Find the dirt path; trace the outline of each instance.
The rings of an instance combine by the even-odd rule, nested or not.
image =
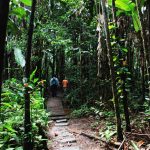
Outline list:
[[[51,139],[52,143],[48,144],[48,148],[51,150],[78,150],[80,149],[77,142],[76,138],[73,134],[68,131],[68,127],[69,123],[68,119],[64,111],[62,103],[62,99],[61,97],[58,97],[54,98],[50,98],[48,101],[47,106],[47,110],[51,112],[51,119],[53,120],[53,124],[51,128],[49,130],[49,136]]]
[[[49,133],[50,141],[48,145],[49,150],[103,150],[105,149],[103,144],[88,138],[80,134],[83,130],[90,133],[90,123],[87,118],[79,119],[69,119],[65,113],[62,104],[62,99],[61,97],[57,97],[55,98],[50,98],[48,101],[47,106],[47,110],[51,112],[51,118],[53,121],[52,123],[51,121],[51,126],[49,130]]]
[[[113,150],[118,149],[121,144],[117,142],[117,139],[115,134],[111,136],[108,143],[108,141],[105,136],[106,135],[107,127],[107,123],[115,124],[114,121],[116,119],[111,117],[113,116],[109,116],[97,119],[93,116],[89,116],[84,118],[70,119],[66,113],[67,113],[66,109],[64,110],[62,103],[62,94],[60,93],[59,92],[58,97],[53,98],[49,98],[47,105],[47,110],[51,112],[49,132],[48,133],[50,139],[48,145],[49,150],[110,150],[108,149]],[[124,133],[127,140],[124,142],[124,146],[126,150],[126,146],[129,150],[134,150],[132,143],[129,141],[134,141],[137,145],[142,143],[142,145],[138,146],[143,150],[150,150],[149,135],[150,131],[149,130],[149,123],[145,121],[145,124],[140,124],[140,119],[146,117],[142,114],[141,114],[137,117],[133,116],[131,124],[133,133],[124,132],[126,133]],[[98,137],[99,140],[92,140],[94,139],[89,137],[92,135],[94,137]],[[111,128],[110,132],[114,133],[114,126],[111,126]],[[86,133],[86,135],[84,134],[82,133]],[[103,140],[101,139],[104,138]]]
[[[97,132],[96,131],[92,131],[91,128],[91,124],[95,121],[90,118],[79,118],[77,119],[70,119],[70,123],[68,127],[69,131],[71,131],[75,136],[77,140],[78,145],[80,146],[80,150],[106,150],[105,144],[101,142],[98,140],[91,139],[88,137],[81,134],[83,132],[87,134],[87,135],[91,135],[96,136]]]

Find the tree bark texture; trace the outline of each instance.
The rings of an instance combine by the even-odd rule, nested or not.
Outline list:
[[[102,11],[104,16],[104,28],[106,36],[106,41],[108,52],[108,56],[110,68],[110,72],[112,84],[112,90],[114,102],[115,110],[116,114],[117,128],[117,136],[118,140],[123,140],[122,130],[121,125],[121,120],[120,116],[119,105],[117,93],[116,86],[115,72],[114,68],[113,57],[111,45],[110,40],[110,35],[108,27],[108,21],[106,11],[105,0],[101,0]]]
[[[125,87],[126,79],[126,74],[123,73],[122,76],[123,84],[123,88],[122,86],[123,90],[123,104],[125,117],[126,125],[126,130],[127,132],[131,132],[130,120],[129,115],[128,102],[127,96],[127,92]]]
[[[5,52],[4,65],[5,70],[4,73],[4,79],[7,80],[8,78],[8,73],[9,75],[8,70],[8,54],[9,53]]]
[[[114,24],[115,22],[115,28],[117,24],[116,20],[117,21],[116,17],[116,13],[115,0],[112,0],[112,8],[113,20]]]
[[[30,150],[32,149],[31,138],[31,128],[30,111],[30,96],[28,87],[25,87],[25,113],[24,124],[25,132],[24,130],[25,135],[24,140],[24,150]],[[36,2],[36,0],[32,0],[32,6],[31,11],[30,22],[28,34],[27,48],[26,59],[26,63],[25,74],[27,81],[28,83],[29,81],[30,74],[30,70],[31,54],[32,42],[32,38],[34,26],[34,17]]]
[[[123,82],[123,87],[122,85],[123,90],[122,95],[123,93],[123,102],[124,112],[126,124],[126,131],[131,131],[130,122],[128,107],[128,102],[126,88],[125,89],[126,75],[124,74],[121,75],[121,79]],[[116,29],[115,30],[115,36],[117,40],[118,43],[120,43],[118,33],[117,23],[116,10],[115,0],[112,0],[112,7],[113,21],[115,25]],[[121,65],[122,64],[122,60],[121,62],[120,60],[120,67],[124,67]],[[119,48],[119,53],[121,53],[120,50]],[[119,59],[121,60],[120,57]]]
[[[9,8],[9,4],[10,0],[0,0],[0,20],[1,18],[0,25],[0,110],[1,108],[1,100],[2,84],[2,77],[4,64],[4,60],[5,46],[6,33],[7,25],[8,18]],[[0,111],[1,113],[1,109]]]
[[[53,49],[53,60],[52,71],[52,75],[56,74],[55,73],[55,72],[56,68],[55,70],[56,64],[56,51],[57,50]]]
[[[142,100],[144,104],[145,98],[145,58],[146,60],[146,64],[147,70],[150,63],[148,62],[150,62],[149,60],[150,54],[149,56],[150,52],[149,53],[148,49],[146,41],[146,34],[144,28],[144,22],[143,22],[141,9],[140,2],[139,0],[136,0],[136,4],[138,15],[140,20],[141,32],[140,30],[141,36],[142,45],[141,54],[141,62],[142,78]]]
[[[60,62],[60,83],[65,77],[66,76],[65,72],[66,74],[65,69],[65,52],[63,48],[63,46],[61,50],[60,49],[60,54],[59,58]]]

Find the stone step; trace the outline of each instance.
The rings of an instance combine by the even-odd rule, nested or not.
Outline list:
[[[55,123],[62,123],[67,122],[67,119],[60,119],[55,121],[57,122]]]
[[[64,116],[66,114],[62,112],[54,112],[50,115],[53,116]]]
[[[74,138],[74,135],[71,133],[67,131],[63,132],[61,132],[61,136],[64,138],[65,137],[70,137]]]
[[[70,124],[68,122],[60,123],[62,122],[58,123],[55,123],[55,126],[68,126]]]
[[[59,149],[61,150],[80,150],[78,146],[70,146],[72,147],[66,146],[68,147],[63,147]]]
[[[66,137],[61,140],[59,141],[62,143],[76,143],[76,141],[75,137]]]
[[[58,112],[60,113],[56,112],[54,112],[50,114],[49,117],[57,117],[64,116],[67,115],[63,112]]]
[[[50,119],[55,121],[55,120],[68,119],[70,118],[67,116],[61,115],[63,116],[51,116]]]

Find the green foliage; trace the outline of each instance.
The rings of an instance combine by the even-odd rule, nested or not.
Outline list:
[[[91,114],[90,108],[85,104],[86,105],[82,105],[79,109],[74,110],[71,114],[71,117],[75,118],[79,118],[85,116],[89,116],[87,115]]]
[[[26,11],[21,7],[16,7],[18,8],[14,8],[11,13],[11,14],[16,15],[17,15],[20,20],[21,18],[26,16]]]
[[[108,142],[115,133],[116,135],[116,131],[113,131],[108,128],[104,133],[104,137],[105,137]]]
[[[134,27],[136,32],[139,32],[137,31],[141,30],[141,28],[140,21],[138,16],[137,11],[132,11],[132,15]]]
[[[17,4],[23,3],[23,4],[27,6],[31,6],[31,0],[12,0],[12,3]]]
[[[13,79],[5,81],[2,96],[2,109],[1,107],[2,112],[0,131],[0,143],[1,149],[13,149],[17,150],[22,149],[24,133],[24,128],[23,123],[24,117],[24,89],[23,85],[19,81],[15,79]],[[44,98],[41,97],[40,89],[37,86],[36,88],[33,92],[32,90],[31,99],[31,108],[32,128],[32,138],[34,143],[34,147],[39,147],[41,143],[43,140],[41,136],[40,134],[39,136],[39,128],[41,128],[46,127],[48,119],[48,115],[45,110],[44,107]]]
[[[117,8],[118,8],[124,11],[124,13],[125,13],[130,16],[131,14],[132,17],[135,30],[137,33],[140,29],[141,31],[140,21],[138,15],[138,14],[135,7],[135,3],[130,0],[116,0],[115,3]],[[112,4],[112,0],[109,0],[108,2],[111,7]]]
[[[20,2],[21,2],[27,6],[31,6],[31,0],[20,0]]]
[[[46,126],[47,120],[43,104],[44,99],[41,96],[39,88],[42,85],[38,77],[48,78],[52,72],[53,65],[55,65],[54,71],[58,72],[58,76],[66,76],[69,81],[69,88],[66,97],[69,106],[76,109],[72,114],[73,117],[80,117],[92,114],[99,118],[104,117],[105,119],[114,117],[113,106],[112,97],[110,77],[107,54],[104,30],[103,29],[103,16],[100,20],[96,17],[101,10],[97,10],[99,7],[99,1],[95,1],[94,5],[92,8],[90,1],[84,0],[73,0],[47,1],[38,1],[38,5],[36,9],[33,40],[32,47],[33,45],[32,53],[31,66],[34,71],[31,73],[28,85],[31,95],[32,133],[36,148],[40,145],[39,143],[44,139],[38,134],[39,126]],[[130,106],[130,110],[139,110],[141,106],[139,103],[141,95],[141,78],[140,71],[141,63],[139,59],[141,46],[136,32],[141,30],[140,22],[135,4],[132,0],[116,0],[117,28],[112,21],[112,0],[108,0],[108,5],[107,10],[109,17],[109,27],[111,39],[111,45],[113,49],[113,60],[115,67],[115,72],[117,76],[117,93],[121,102],[123,98],[123,82],[122,75],[126,76],[125,86]],[[16,79],[7,80],[4,84],[2,110],[3,111],[2,118],[3,124],[0,128],[0,147],[13,149],[12,146],[16,149],[22,148],[23,132],[24,96],[24,89],[22,84],[17,79],[22,76],[22,72],[17,70],[17,75],[15,74],[16,70],[16,64],[10,64],[15,61],[14,58],[9,58],[9,75],[18,78]],[[9,12],[7,47],[8,55],[11,55],[12,50],[16,47],[14,52],[16,61],[22,68],[25,65],[24,56],[26,48],[27,34],[29,23],[31,0],[12,0],[10,4],[10,14]],[[97,20],[99,20],[100,32],[102,38],[100,60],[100,76],[97,78],[97,34],[96,30]],[[111,131],[112,124],[110,127],[106,128],[102,136],[107,138],[109,140],[114,133],[114,127]],[[142,110],[144,108],[145,119],[149,121],[149,103],[147,102],[142,106]],[[118,37],[115,36],[115,29],[119,30]],[[63,59],[65,59],[65,65],[61,66]],[[145,0],[141,0],[141,8],[143,5]],[[143,14],[144,21],[146,17],[145,11]],[[120,112],[122,112],[123,108],[121,104],[121,108]],[[64,53],[64,58],[62,58],[62,53]],[[34,66],[37,66],[36,70]]]
[[[34,81],[35,74],[37,70],[37,66],[36,69],[31,73],[30,77],[30,81]]]
[[[150,106],[149,105],[150,101],[149,103],[150,99],[149,98],[149,101],[146,101],[144,104],[145,110],[144,115],[145,113],[145,120],[149,122],[150,122]]]
[[[92,106],[86,104],[82,105],[78,108],[73,110],[72,114],[71,112],[71,117],[80,118],[80,117],[92,115],[96,117],[97,118],[107,118],[114,117],[115,115],[115,113],[114,112],[109,110],[110,111],[106,110],[107,109],[103,106],[105,105],[101,103],[102,104],[97,103],[96,105]]]

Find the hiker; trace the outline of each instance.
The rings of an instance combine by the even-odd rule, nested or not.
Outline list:
[[[50,81],[50,88],[52,93],[52,97],[56,97],[57,95],[57,88],[59,85],[59,81],[57,77],[55,76],[57,75],[53,75]]]
[[[62,81],[62,85],[64,93],[65,94],[68,87],[68,83],[69,83],[67,79],[65,79]]]

